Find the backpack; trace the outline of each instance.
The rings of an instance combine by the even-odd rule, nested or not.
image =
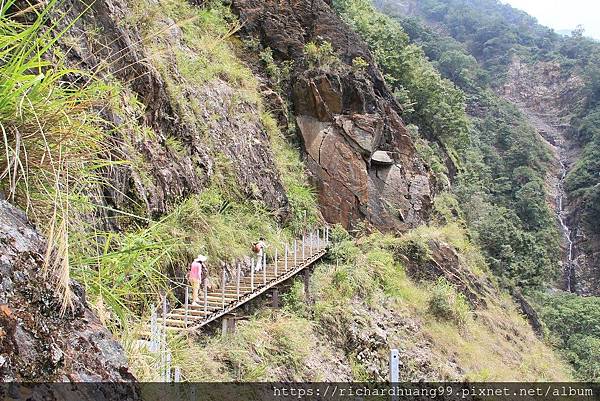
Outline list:
[[[260,243],[254,243],[252,247],[252,251],[257,254],[260,253],[261,248],[259,244]]]

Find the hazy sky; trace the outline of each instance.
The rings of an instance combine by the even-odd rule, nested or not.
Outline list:
[[[585,35],[600,39],[600,0],[501,0],[502,2],[510,4],[514,7],[525,11],[538,19],[541,24],[558,30],[567,29],[573,29],[579,24],[583,25],[585,29]]]

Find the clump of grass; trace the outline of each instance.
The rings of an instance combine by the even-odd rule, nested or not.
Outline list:
[[[222,337],[205,338],[205,344],[191,343],[179,351],[174,351],[176,361],[181,364],[185,380],[200,382],[207,381],[263,381],[286,380],[295,381],[316,379],[315,374],[306,364],[311,352],[316,350],[317,346],[311,323],[305,319],[285,314],[261,314],[248,321],[239,323],[235,333]]]
[[[305,45],[304,50],[304,56],[309,68],[317,68],[329,71],[334,70],[342,66],[342,63],[333,47],[331,43],[327,41],[323,41],[322,43],[310,42]]]
[[[410,262],[420,266],[424,265],[431,259],[431,251],[426,237],[418,235],[408,235],[401,238],[397,243],[394,250],[397,260],[402,260],[402,257],[406,257]]]
[[[455,287],[444,278],[440,277],[431,289],[431,295],[429,299],[428,308],[431,313],[438,318],[454,322],[462,327],[469,319],[470,313],[470,308],[465,296],[457,291]]]
[[[109,87],[80,71],[66,67],[61,54],[52,47],[72,25],[74,21],[61,31],[56,28],[59,21],[50,22],[49,14],[58,1],[52,0],[43,7],[32,6],[20,11],[16,0],[6,0],[0,7],[0,133],[2,137],[0,153],[0,188],[16,204],[26,209],[31,219],[46,231],[48,242],[44,270],[57,280],[57,291],[63,300],[63,312],[70,304],[69,286],[72,242],[70,236],[81,230],[80,216],[89,210],[89,188],[102,181],[97,171],[108,164],[100,155],[105,152],[103,122],[94,108],[110,96]]]

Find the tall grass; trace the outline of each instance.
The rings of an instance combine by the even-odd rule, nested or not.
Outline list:
[[[175,303],[175,290],[186,284],[185,275],[187,267],[197,254],[202,253],[209,256],[209,276],[215,286],[220,280],[222,262],[231,265],[237,260],[243,260],[252,256],[251,244],[262,236],[271,247],[270,252],[277,248],[281,254],[284,249],[284,243],[291,241],[293,233],[278,226],[274,217],[258,203],[235,199],[220,189],[219,183],[215,182],[201,194],[192,196],[180,204],[161,219],[125,233],[92,233],[93,240],[104,245],[96,255],[81,258],[73,271],[75,276],[85,284],[93,304],[97,306],[99,314],[104,317],[104,323],[117,332],[123,333],[134,326],[149,311],[148,306],[159,301],[162,294],[166,294]]]
[[[82,200],[81,192],[97,179],[95,172],[100,163],[98,156],[102,151],[103,132],[99,127],[102,121],[93,108],[103,98],[106,88],[91,77],[65,66],[60,56],[53,51],[56,42],[75,21],[60,31],[56,28],[59,21],[50,22],[49,13],[58,0],[51,0],[43,7],[32,6],[20,10],[15,0],[2,1],[0,13],[0,189],[15,203],[25,208],[30,216],[47,229],[48,244],[45,271],[58,279],[57,290],[63,298],[63,310],[70,304],[69,279],[69,238],[75,207],[73,199]]]

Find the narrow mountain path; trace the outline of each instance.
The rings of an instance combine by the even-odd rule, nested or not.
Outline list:
[[[220,288],[208,290],[205,285],[201,295],[199,304],[191,304],[189,295],[191,291],[186,283],[185,298],[182,304],[167,312],[166,302],[163,300],[163,310],[160,317],[154,311],[149,326],[149,330],[140,334],[152,341],[168,331],[178,334],[191,333],[233,312],[248,302],[291,278],[319,261],[327,252],[329,244],[329,228],[327,227],[304,236],[290,245],[286,244],[281,255],[276,249],[273,254],[264,256],[264,268],[256,272],[254,266],[244,275],[240,263],[236,263],[236,271],[233,275],[229,275],[223,270]]]

